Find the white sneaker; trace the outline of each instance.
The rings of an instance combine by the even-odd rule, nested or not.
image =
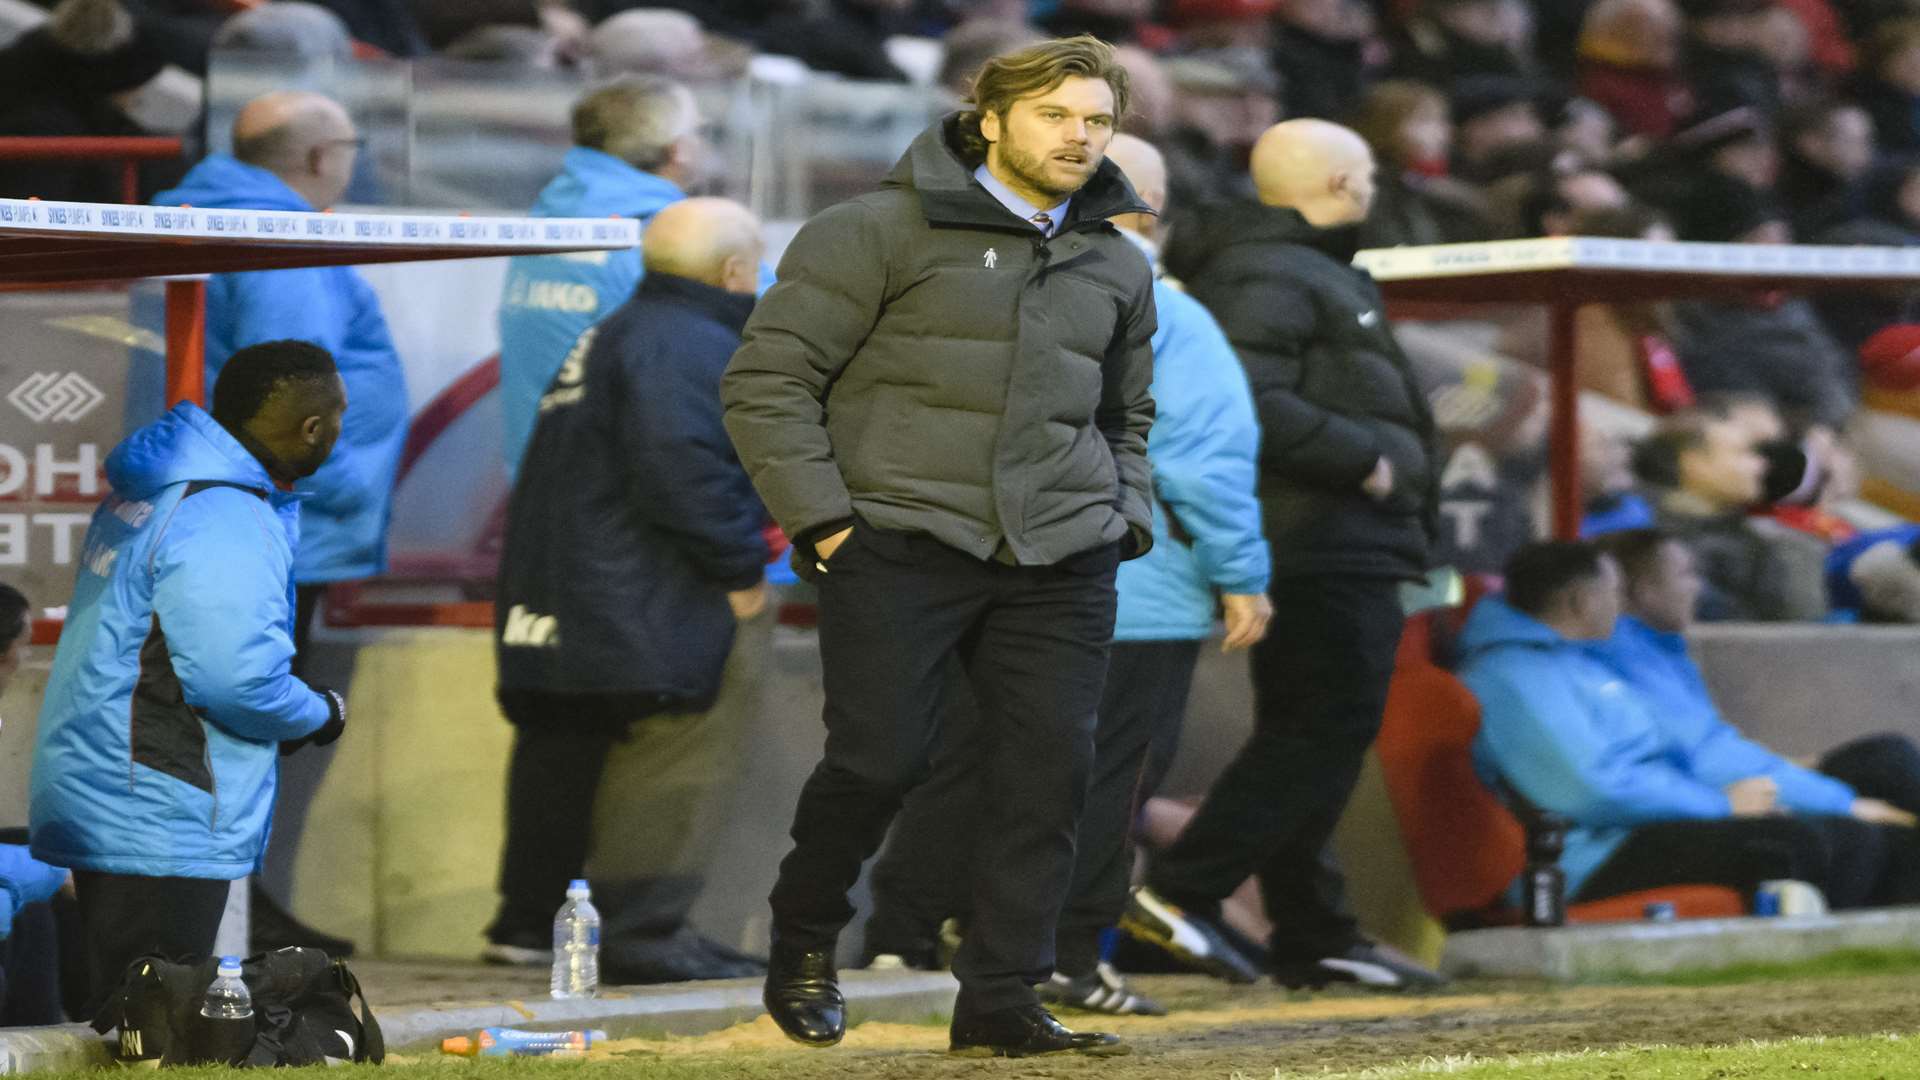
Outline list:
[[[481,958],[484,963],[506,966],[551,967],[553,960],[553,951],[490,942],[482,949]]]

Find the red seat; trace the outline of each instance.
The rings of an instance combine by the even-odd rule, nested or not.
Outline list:
[[[1506,903],[1507,889],[1525,866],[1525,832],[1520,822],[1474,772],[1470,749],[1480,723],[1478,702],[1459,680],[1431,660],[1432,614],[1423,613],[1410,619],[1402,640],[1376,750],[1424,909],[1448,925],[1508,925],[1521,922],[1519,912]],[[1737,891],[1719,886],[1681,885],[1570,906],[1570,922],[1626,921],[1641,918],[1647,902],[1670,901],[1681,918],[1743,915],[1744,904]]]

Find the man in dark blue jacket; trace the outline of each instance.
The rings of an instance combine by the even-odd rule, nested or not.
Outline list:
[[[497,606],[499,700],[517,732],[508,781],[508,833],[500,882],[502,900],[485,955],[498,963],[546,963],[553,917],[569,881],[591,863],[604,919],[603,976],[611,983],[662,982],[758,974],[760,965],[686,930],[683,921],[702,884],[692,811],[720,789],[737,762],[738,725],[751,709],[766,632],[766,514],[722,427],[719,382],[754,303],[762,241],[754,216],[733,202],[700,197],[662,209],[648,228],[645,277],[629,302],[580,338],[539,403],[539,418],[511,500]],[[625,771],[631,782],[601,784],[603,775]]]
[[[347,393],[328,353],[306,342],[280,341],[240,349],[228,360],[214,389],[212,415],[184,402],[116,447],[105,462],[112,493],[95,513],[82,548],[74,593],[41,710],[30,785],[31,850],[35,859],[73,869],[96,996],[116,987],[130,961],[148,952],[195,959],[210,953],[232,881],[256,872],[265,852],[281,754],[292,745],[330,743],[344,728],[345,706],[338,695],[310,687],[292,673],[293,570],[299,535],[299,496],[287,490],[322,467],[341,431]]]

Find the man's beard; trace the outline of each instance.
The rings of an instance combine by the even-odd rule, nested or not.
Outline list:
[[[999,145],[1001,162],[1008,172],[1024,184],[1037,191],[1057,199],[1064,199],[1072,195],[1084,185],[1085,179],[1064,188],[1057,182],[1049,178],[1046,171],[1047,159],[1028,153],[1004,139]],[[1095,157],[1088,151],[1089,162]],[[1091,178],[1091,169],[1087,175]]]

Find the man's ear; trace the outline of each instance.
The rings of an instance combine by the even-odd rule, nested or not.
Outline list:
[[[299,429],[302,441],[309,445],[317,445],[320,440],[324,424],[323,418],[317,415],[307,417],[302,420]]]
[[[995,143],[1000,140],[1002,133],[1002,118],[997,112],[989,111],[983,111],[980,115],[980,129],[983,139],[990,143]]]

